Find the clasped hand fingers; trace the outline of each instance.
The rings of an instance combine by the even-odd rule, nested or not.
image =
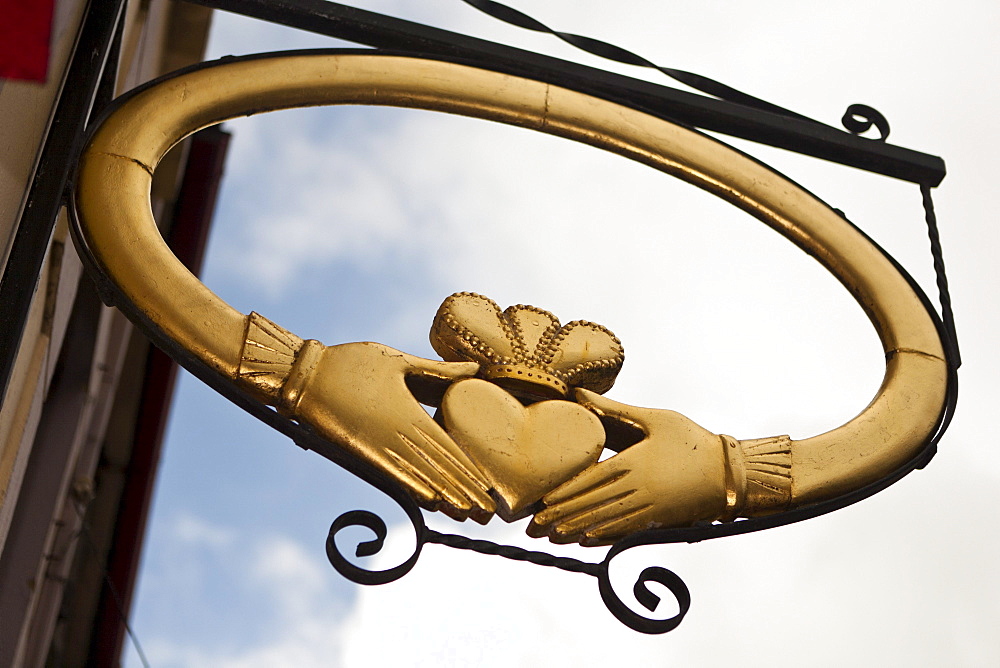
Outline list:
[[[361,459],[382,471],[407,488],[422,505],[433,510],[440,510],[458,520],[470,517],[484,523],[493,515],[495,506],[482,473],[417,401],[407,383],[409,377],[424,393],[436,382],[473,376],[479,368],[475,363],[438,362],[409,355],[377,343],[353,343],[325,348],[302,394],[296,413],[326,438],[343,445]]]
[[[577,390],[577,401],[604,418],[620,421],[641,431],[644,436],[639,442],[616,455],[592,466],[544,497],[545,509],[536,514],[527,532],[534,537],[548,536],[555,543],[579,542],[585,545],[606,544],[635,531],[652,528],[682,526],[701,520],[716,519],[726,505],[723,454],[719,437],[674,411],[640,408],[617,402],[585,390]]]

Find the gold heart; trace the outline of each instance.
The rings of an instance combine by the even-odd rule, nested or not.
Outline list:
[[[445,428],[461,448],[477,463],[492,486],[498,502],[497,514],[508,523],[532,513],[533,505],[551,490],[598,461],[605,439],[603,427],[595,415],[578,404],[562,400],[546,400],[525,407],[513,396],[498,386],[481,379],[467,379],[452,384],[445,393],[441,406]]]

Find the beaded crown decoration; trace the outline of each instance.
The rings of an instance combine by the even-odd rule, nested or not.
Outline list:
[[[563,398],[576,386],[603,393],[612,387],[624,361],[624,352],[620,340],[608,329],[595,323],[579,320],[562,325],[552,313],[530,305],[513,305],[502,311],[494,301],[476,293],[460,292],[445,298],[434,319],[429,339],[434,349],[446,361],[472,361],[480,364],[482,377],[517,393],[544,398]]]

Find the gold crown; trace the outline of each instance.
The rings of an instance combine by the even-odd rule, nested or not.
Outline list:
[[[434,350],[446,361],[472,361],[480,364],[482,376],[516,392],[545,397],[565,397],[572,387],[583,387],[602,394],[611,388],[623,363],[624,353],[620,340],[608,329],[598,324],[580,320],[562,326],[554,315],[536,307],[525,305],[510,306],[503,312],[493,300],[474,293],[464,292],[451,295],[439,307],[429,337]]]

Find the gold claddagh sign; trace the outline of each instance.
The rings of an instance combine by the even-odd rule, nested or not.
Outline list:
[[[624,106],[544,83],[459,64],[406,56],[312,53],[225,60],[172,75],[120,100],[92,136],[80,164],[75,204],[81,247],[137,321],[181,352],[179,356],[298,422],[348,455],[388,476],[424,508],[486,523],[495,513],[508,522],[532,514],[528,534],[561,543],[607,544],[637,532],[765,516],[844,497],[879,483],[919,455],[936,428],[946,403],[948,372],[941,337],[918,292],[885,255],[843,217],[794,183],[714,139]],[[297,107],[336,104],[383,105],[429,109],[522,126],[612,151],[708,190],[774,228],[832,272],[860,303],[878,332],[886,355],[885,381],[868,406],[853,421],[826,433],[795,442],[784,435],[743,441],[712,433],[674,411],[630,406],[602,396],[612,385],[624,359],[622,344],[607,328],[583,320],[562,325],[552,313],[530,306],[499,307],[486,297],[464,292],[446,298],[433,321],[430,341],[443,360],[421,359],[376,343],[325,344],[300,338],[258,313],[242,314],[226,304],[183,267],[162,240],[149,209],[150,181],[158,162],[175,143],[201,128],[247,114]],[[439,407],[438,420],[430,418],[419,402]],[[604,447],[621,452],[599,462]]]

